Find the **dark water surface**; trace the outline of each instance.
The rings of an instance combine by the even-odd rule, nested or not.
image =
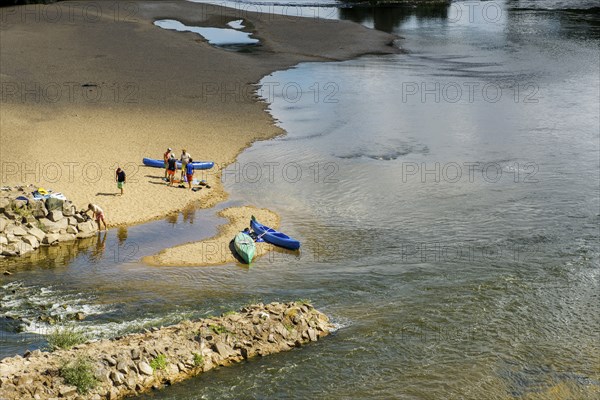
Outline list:
[[[226,311],[254,301],[309,299],[341,327],[332,337],[302,349],[218,370],[144,398],[193,399],[283,398],[390,399],[595,398],[600,391],[599,110],[599,17],[593,1],[511,1],[480,3],[471,16],[464,11],[475,2],[458,2],[448,9],[406,10],[341,9],[338,16],[399,34],[405,55],[368,56],[346,62],[305,64],[263,78],[261,94],[271,102],[271,111],[288,135],[251,146],[223,175],[231,199],[225,206],[249,203],[274,209],[282,215],[282,230],[304,242],[300,254],[276,253],[259,260],[249,269],[237,265],[207,268],[149,268],[137,262],[140,257],[170,245],[213,235],[219,220],[211,209],[188,214],[184,219],[155,222],[120,232],[111,230],[104,245],[100,239],[51,263],[32,260],[2,282],[0,312],[34,321],[4,320],[1,356],[7,356],[43,344],[48,326],[34,319],[49,308],[61,316],[81,309],[90,316],[77,324],[95,335],[108,335]],[[478,13],[486,3],[488,14]]]

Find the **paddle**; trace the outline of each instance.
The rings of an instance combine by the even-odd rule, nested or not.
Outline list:
[[[263,235],[264,236],[267,232],[268,234],[268,230],[266,230],[266,231],[258,236],[257,237],[255,240],[256,241],[259,239],[261,239]],[[251,215],[251,220],[256,222],[256,217],[255,219],[254,215]]]

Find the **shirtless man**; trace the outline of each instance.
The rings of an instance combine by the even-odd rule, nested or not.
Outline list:
[[[94,212],[93,213],[93,217],[97,223],[98,227],[98,231],[101,231],[101,220],[104,225],[105,230],[107,230],[107,227],[103,210],[97,205],[91,203],[89,204],[88,205],[88,209],[84,212],[86,213],[90,211]]]

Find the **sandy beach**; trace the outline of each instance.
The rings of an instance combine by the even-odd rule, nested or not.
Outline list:
[[[265,75],[305,61],[343,60],[367,53],[389,53],[397,51],[391,44],[395,36],[366,28],[354,23],[253,13],[184,1],[159,2],[155,1],[127,2],[128,9],[115,8],[113,3],[77,1],[3,9],[0,42],[1,49],[0,74],[2,93],[0,112],[1,185],[31,184],[63,193],[80,208],[93,201],[105,210],[109,226],[136,224],[159,218],[188,206],[211,207],[227,198],[220,182],[220,171],[254,141],[267,139],[283,133],[266,111],[266,105],[254,96],[255,84]],[[253,52],[228,51],[211,46],[197,34],[165,30],[152,24],[156,19],[174,19],[193,26],[226,27],[226,23],[241,18],[262,44]],[[162,179],[164,170],[142,166],[142,157],[161,158],[167,147],[171,147],[178,156],[185,147],[196,161],[211,160],[217,164],[211,171],[197,171],[196,178],[206,180],[212,187],[196,192],[166,187]],[[114,173],[117,166],[124,168],[128,176],[124,196],[118,196]]]

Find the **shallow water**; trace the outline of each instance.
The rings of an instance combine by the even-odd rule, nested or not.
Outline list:
[[[551,12],[539,2],[503,2],[501,18],[493,22],[487,17],[457,19],[451,11],[389,12],[357,10],[345,17],[400,34],[406,55],[370,56],[340,63],[310,63],[263,78],[261,94],[271,103],[271,111],[289,135],[253,145],[222,176],[232,199],[219,207],[249,203],[276,210],[282,217],[282,230],[304,242],[300,253],[276,252],[258,261],[249,269],[240,265],[204,268],[152,268],[141,265],[138,258],[164,247],[213,235],[220,220],[211,209],[187,214],[186,221],[161,221],[130,228],[125,235],[111,230],[104,244],[98,239],[54,262],[32,262],[4,279],[0,292],[2,305],[34,321],[36,313],[21,302],[66,305],[69,312],[85,307],[89,317],[76,324],[96,335],[122,332],[230,310],[250,302],[308,298],[342,327],[332,337],[304,348],[216,371],[144,397],[178,399],[274,398],[469,399],[537,397],[564,398],[560,388],[568,387],[572,398],[594,398],[600,388],[599,301],[599,94],[597,14]],[[45,343],[37,333],[49,326],[5,320],[2,336],[3,357]]]
[[[164,29],[175,30],[181,32],[194,32],[206,39],[210,45],[221,47],[226,46],[240,46],[255,45],[259,43],[259,39],[251,38],[251,33],[244,32],[239,30],[244,26],[236,25],[231,27],[235,29],[224,28],[204,27],[187,26],[180,22],[175,20],[164,19],[155,21],[154,24]]]

